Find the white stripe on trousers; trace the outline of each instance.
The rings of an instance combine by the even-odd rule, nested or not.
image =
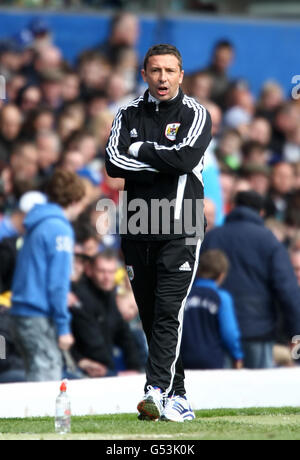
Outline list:
[[[171,380],[170,385],[165,392],[166,395],[168,395],[172,389],[175,375],[176,371],[176,363],[178,359],[180,352],[183,325],[184,311],[185,306],[187,298],[191,290],[196,274],[198,266],[200,250],[202,242],[199,238],[196,248],[195,260],[192,278],[189,286],[187,292],[186,296],[183,300],[179,311],[178,318],[179,323],[178,332],[178,340],[176,350],[176,354],[175,359],[171,366]]]

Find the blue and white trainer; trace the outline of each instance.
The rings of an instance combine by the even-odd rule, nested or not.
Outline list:
[[[177,395],[178,396],[173,396],[168,398],[163,412],[161,416],[160,420],[165,421],[181,422],[188,421],[195,419],[195,415],[185,396],[181,396]]]
[[[148,386],[147,391],[143,399],[139,403],[137,407],[139,414],[139,420],[158,420],[162,414],[164,409],[164,395],[161,389],[157,387]]]

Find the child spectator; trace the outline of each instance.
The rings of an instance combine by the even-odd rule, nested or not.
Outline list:
[[[219,369],[224,367],[225,361],[225,351],[226,349],[234,360],[234,366],[237,370],[242,367],[243,354],[240,341],[240,334],[234,310],[232,297],[228,292],[223,290],[219,287],[227,275],[229,263],[227,258],[223,252],[218,250],[209,250],[200,257],[198,273],[198,277],[187,301],[185,312],[181,350],[184,367],[190,369]]]

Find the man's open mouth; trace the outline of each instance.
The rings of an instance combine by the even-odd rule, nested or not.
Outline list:
[[[159,95],[162,95],[160,96],[167,94],[168,90],[168,87],[164,86],[159,86],[161,87],[158,87],[157,91]]]

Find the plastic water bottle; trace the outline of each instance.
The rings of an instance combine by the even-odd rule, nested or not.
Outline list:
[[[60,390],[60,394],[56,397],[55,418],[55,429],[56,433],[64,434],[71,432],[71,409],[70,400],[67,394],[67,381],[65,380],[61,383]]]

